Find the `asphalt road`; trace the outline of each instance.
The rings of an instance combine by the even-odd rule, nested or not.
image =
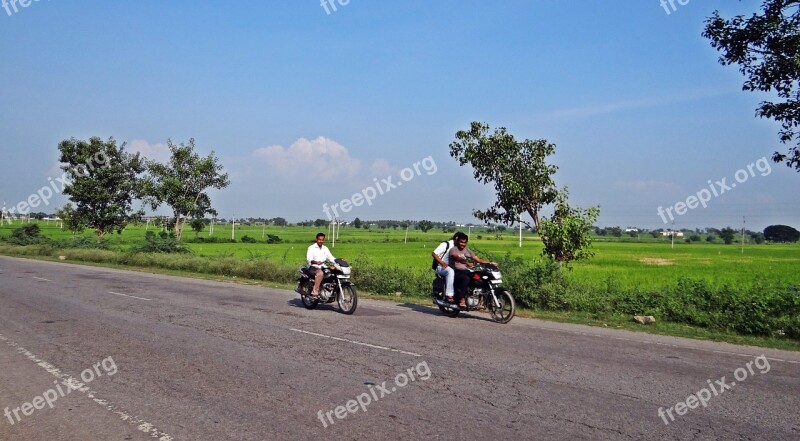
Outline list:
[[[799,440],[800,432],[800,354],[518,318],[507,325],[495,324],[482,314],[468,314],[451,320],[430,307],[361,300],[355,315],[346,316],[327,306],[310,311],[303,308],[294,292],[125,271],[0,257],[0,420],[0,440],[223,440],[565,439]]]

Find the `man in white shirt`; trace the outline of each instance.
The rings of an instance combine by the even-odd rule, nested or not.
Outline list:
[[[314,285],[312,293],[312,297],[318,297],[319,293],[319,287],[324,277],[324,273],[322,270],[322,265],[326,261],[334,261],[335,259],[329,250],[324,244],[325,238],[325,234],[321,232],[317,234],[315,243],[310,246],[307,251],[307,262],[310,267],[309,273],[314,276]]]
[[[446,278],[446,286],[445,293],[448,302],[454,302],[454,283],[455,273],[453,269],[449,264],[449,250],[455,246],[455,240],[464,233],[458,232],[449,240],[441,243],[432,253],[432,257],[438,264],[436,269],[435,269],[438,275]]]

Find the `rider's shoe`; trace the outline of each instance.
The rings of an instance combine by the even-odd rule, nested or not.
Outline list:
[[[454,296],[446,296],[446,301],[449,303],[455,303]]]

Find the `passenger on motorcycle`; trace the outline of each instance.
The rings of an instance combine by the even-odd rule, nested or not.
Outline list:
[[[449,252],[449,259],[455,271],[455,279],[454,284],[456,297],[459,299],[459,307],[466,307],[465,300],[471,276],[469,269],[475,265],[469,260],[482,264],[489,264],[496,265],[496,263],[482,259],[476,255],[467,247],[468,239],[467,235],[461,233],[463,237],[460,237],[455,240],[455,247],[451,248]]]
[[[306,259],[309,266],[309,275],[314,277],[314,284],[312,292],[312,297],[317,298],[319,295],[319,287],[324,277],[324,273],[321,266],[327,261],[335,261],[335,259],[328,248],[324,244],[326,235],[320,232],[316,235],[316,239],[315,243],[308,247]]]
[[[445,294],[448,302],[454,302],[454,283],[455,273],[449,262],[449,250],[455,247],[455,240],[461,236],[467,237],[461,232],[456,232],[450,240],[443,242],[432,252],[432,256],[437,265],[435,269],[437,275],[446,278],[446,285]]]

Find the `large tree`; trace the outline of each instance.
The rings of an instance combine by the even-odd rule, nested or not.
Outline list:
[[[732,244],[735,237],[736,232],[737,231],[729,227],[726,227],[721,230],[720,231],[719,235],[722,240],[723,240],[725,244]]]
[[[430,230],[434,227],[434,223],[430,221],[426,220],[422,220],[417,223],[417,228],[420,230],[424,233],[425,233]]]
[[[487,209],[473,211],[474,216],[487,223],[491,221],[509,225],[519,222],[536,230],[545,245],[545,254],[563,262],[589,257],[591,253],[581,253],[581,248],[590,246],[589,231],[600,210],[596,207],[585,210],[569,207],[566,190],[559,191],[553,179],[557,166],[547,163],[547,157],[555,153],[555,145],[543,139],[518,141],[503,128],[497,128],[490,135],[490,128],[486,123],[472,122],[469,131],[457,131],[455,141],[450,144],[450,154],[463,166],[468,164],[472,166],[475,179],[484,184],[493,183],[497,198],[495,204]],[[554,214],[544,229],[540,215],[543,206],[556,204]],[[529,214],[534,225],[522,218],[522,214]]]
[[[773,159],[777,162],[786,161],[787,166],[800,172],[800,83],[800,0],[765,0],[760,13],[748,18],[741,16],[724,19],[717,10],[707,19],[703,34],[721,54],[719,61],[724,65],[738,64],[741,72],[746,78],[742,90],[774,93],[779,100],[762,102],[757,109],[756,116],[773,119],[781,124],[780,141],[785,144],[795,142],[787,152],[774,152]]]
[[[800,238],[800,232],[792,227],[784,225],[772,225],[765,228],[764,233],[765,239],[772,242],[797,242]]]
[[[217,214],[211,207],[210,199],[206,191],[210,188],[222,189],[228,186],[230,182],[227,173],[222,173],[223,168],[213,151],[207,157],[200,157],[195,151],[195,144],[194,139],[190,139],[188,145],[182,143],[178,146],[170,140],[166,141],[171,154],[168,164],[162,164],[155,161],[147,161],[147,168],[149,175],[146,179],[145,186],[150,205],[154,209],[163,204],[167,204],[173,211],[174,232],[177,239],[181,239],[184,226],[188,218],[201,218],[206,214]]]
[[[68,203],[62,207],[56,210],[55,214],[62,222],[62,229],[64,227],[74,235],[82,232],[85,228],[83,221],[76,213],[71,203]]]
[[[539,212],[544,205],[555,202],[558,192],[552,177],[559,167],[547,163],[546,158],[555,153],[555,145],[543,140],[528,140],[518,141],[503,128],[496,128],[493,134],[489,134],[490,127],[485,123],[472,122],[470,130],[456,132],[456,141],[450,144],[450,154],[459,161],[460,166],[468,164],[472,165],[474,178],[484,184],[493,183],[498,198],[493,206],[485,210],[474,210],[475,217],[487,223],[491,221],[509,225],[520,220],[520,213],[526,213],[530,215],[537,231],[540,225]],[[525,225],[531,227],[530,223],[523,221]]]
[[[65,172],[65,182],[63,192],[75,205],[74,212],[70,214],[75,225],[85,225],[94,229],[97,236],[102,237],[109,231],[121,232],[128,223],[139,218],[144,212],[132,210],[132,203],[140,194],[141,182],[139,176],[145,169],[144,161],[138,153],[132,154],[126,152],[124,143],[118,147],[113,137],[104,142],[98,137],[92,137],[88,141],[78,140],[74,138],[62,141],[59,145],[61,167]]]

